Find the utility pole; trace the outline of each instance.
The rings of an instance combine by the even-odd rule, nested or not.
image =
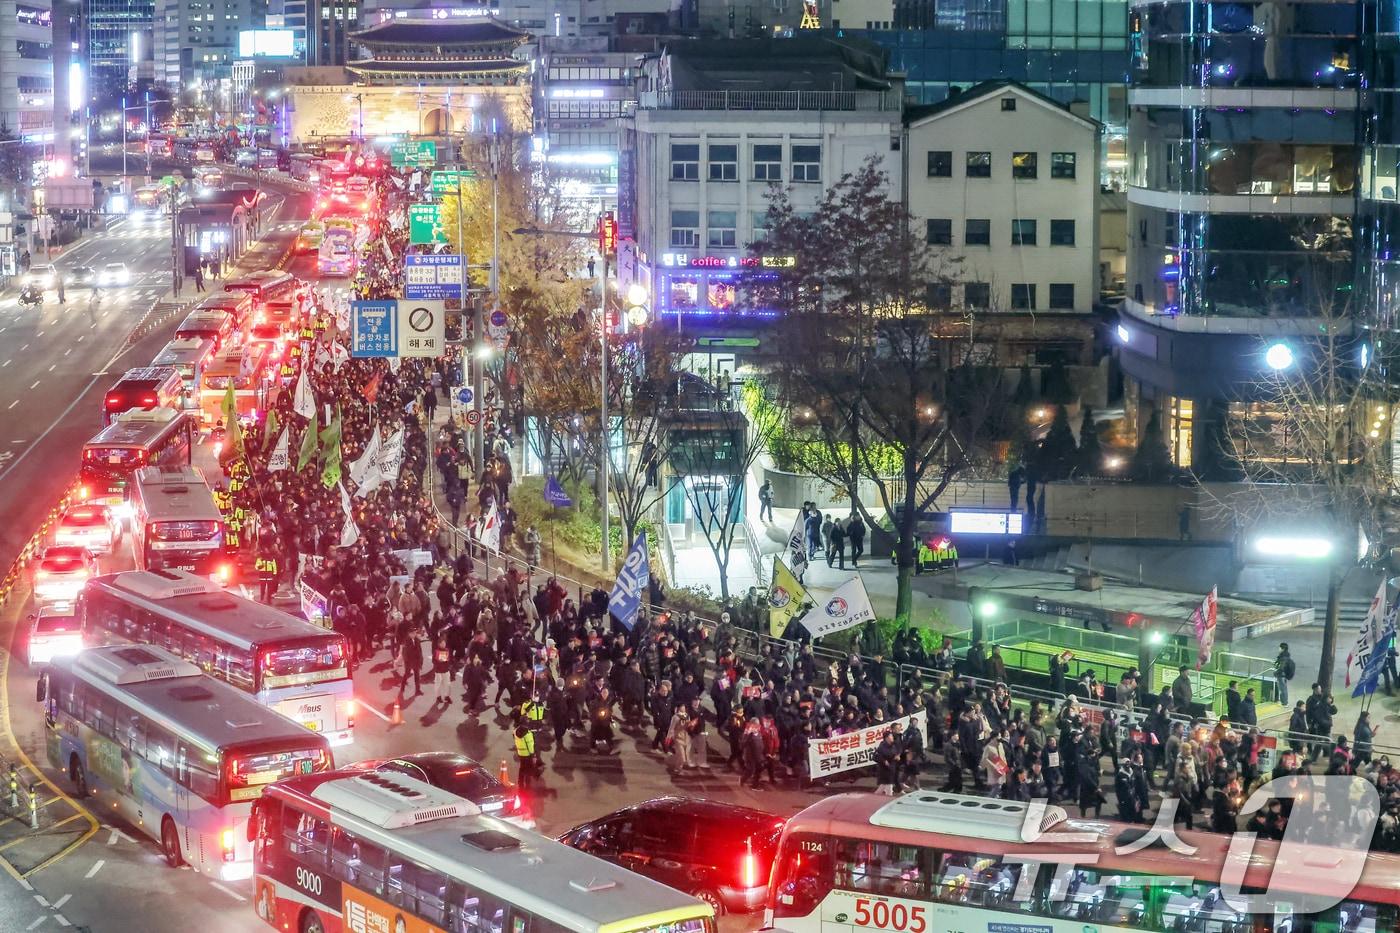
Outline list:
[[[182,281],[182,273],[183,249],[179,236],[177,189],[175,177],[171,174],[170,188],[169,192],[171,213],[172,261],[172,289],[177,297],[180,293]]]
[[[599,314],[601,359],[600,386],[600,458],[599,481],[600,525],[602,534],[601,569],[605,576],[611,573],[609,513],[609,478],[611,462],[607,399],[608,382],[607,288],[609,261],[609,255],[605,250],[601,250],[600,305]],[[625,548],[629,542],[623,542]]]
[[[127,105],[127,99],[124,95],[121,100],[121,106],[122,108],[120,118],[121,123],[122,139],[121,145],[122,151],[122,174],[124,183],[128,173],[127,160],[127,125],[126,121]]]
[[[152,154],[149,139],[152,131],[150,91],[145,91],[145,118],[147,138],[146,153],[146,174],[148,181],[152,178]]]

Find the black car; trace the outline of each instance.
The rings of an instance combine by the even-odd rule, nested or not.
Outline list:
[[[478,805],[483,813],[503,818],[527,828],[534,828],[534,822],[519,796],[504,785],[480,763],[464,755],[448,752],[422,752],[394,758],[370,759],[350,765],[349,769],[383,771],[405,774],[465,798]]]
[[[98,276],[96,270],[88,266],[76,266],[62,272],[65,287],[93,287],[97,282]]]
[[[718,912],[746,913],[759,909],[766,901],[772,864],[785,820],[766,812],[698,798],[666,796],[631,806],[579,826],[558,837],[561,842],[698,897],[711,905]]]

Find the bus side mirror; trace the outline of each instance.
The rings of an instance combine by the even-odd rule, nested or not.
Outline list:
[[[42,703],[46,701],[48,692],[48,674],[45,673],[40,675],[36,682],[36,702]]]

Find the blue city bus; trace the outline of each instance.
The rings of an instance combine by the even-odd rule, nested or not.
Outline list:
[[[334,760],[325,737],[281,716],[242,691],[201,673],[198,667],[161,648],[145,645],[116,645],[89,649],[72,656],[55,658],[39,680],[38,698],[46,710],[47,755],[51,765],[67,775],[78,797],[97,797],[104,813],[114,814],[159,843],[169,866],[187,865],[218,880],[240,880],[252,876],[252,853],[246,830],[252,804],[269,784],[286,777],[332,770]]]

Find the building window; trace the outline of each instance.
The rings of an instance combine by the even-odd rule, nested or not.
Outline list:
[[[697,181],[699,177],[699,144],[671,144],[671,180]]]
[[[736,246],[736,219],[737,213],[733,211],[720,211],[712,210],[707,213],[707,247],[732,248]]]
[[[952,285],[945,283],[932,283],[927,286],[926,302],[928,307],[935,310],[949,310],[952,306]]]
[[[1034,179],[1038,177],[1038,154],[1034,152],[1013,152],[1012,162],[1013,177],[1017,179]]]
[[[778,144],[758,144],[753,146],[753,179],[761,181],[781,182],[782,178],[782,147]]]
[[[964,303],[967,309],[985,310],[991,308],[991,288],[990,283],[982,282],[967,282],[964,287]]]
[[[1173,462],[1180,467],[1191,467],[1193,458],[1194,403],[1192,399],[1167,398],[1169,421],[1169,440]]]
[[[990,246],[991,234],[991,223],[989,219],[966,219],[965,224],[964,246],[970,246],[975,245]]]
[[[768,211],[752,212],[752,238],[751,242],[757,242],[765,240],[767,238],[769,231],[766,225],[768,218]]]
[[[945,178],[952,176],[952,151],[928,151],[927,156],[927,176]]]
[[[1005,112],[1016,111],[1016,98],[1002,98],[1000,102],[1001,111]]]
[[[1013,219],[1012,226],[1011,246],[1033,246],[1037,245],[1036,219]]]
[[[1076,175],[1076,153],[1072,152],[1052,152],[1051,178],[1075,179]]]
[[[671,210],[671,229],[670,246],[675,247],[696,247],[699,243],[699,212],[694,210]]]
[[[952,245],[952,222],[950,218],[927,219],[927,244],[932,245]]]
[[[737,145],[729,144],[713,145],[708,145],[708,180],[713,181],[737,181],[738,166]]]
[[[1036,286],[1032,283],[1012,283],[1011,288],[1011,307],[1015,310],[1033,310],[1036,306],[1035,296]]]
[[[1075,246],[1075,221],[1071,219],[1058,220],[1053,218],[1050,222],[1050,244],[1056,246]]]
[[[792,165],[791,170],[791,177],[793,182],[820,182],[820,168],[821,150],[819,145],[792,145],[791,150]]]
[[[1049,288],[1048,302],[1051,309],[1058,310],[1071,310],[1075,309],[1074,292],[1074,285],[1070,283],[1050,283]]]
[[[991,152],[967,152],[966,157],[966,176],[970,178],[991,178]]]

